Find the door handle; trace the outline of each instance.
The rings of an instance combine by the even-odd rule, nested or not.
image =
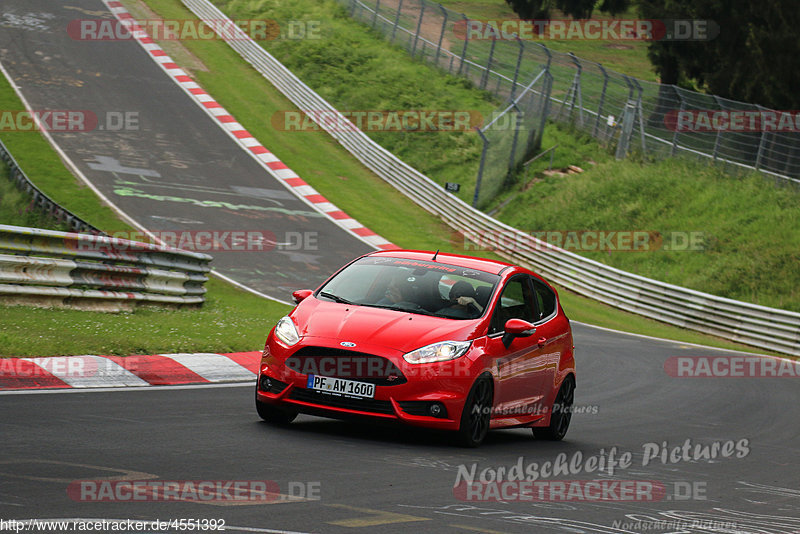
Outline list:
[[[547,340],[545,337],[542,337],[537,340],[537,343],[540,347],[546,344]]]

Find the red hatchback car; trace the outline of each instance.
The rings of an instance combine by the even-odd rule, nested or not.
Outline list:
[[[290,423],[300,412],[330,417],[362,416],[457,432],[463,445],[478,446],[491,428],[531,427],[536,438],[559,440],[566,434],[571,418],[575,381],[574,349],[570,324],[561,307],[555,290],[539,276],[521,267],[497,261],[442,253],[394,250],[370,253],[346,265],[315,290],[294,291],[297,308],[277,322],[267,338],[256,388],[256,406],[260,417],[271,423]]]

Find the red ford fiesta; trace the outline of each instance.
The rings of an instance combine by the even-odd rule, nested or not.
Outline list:
[[[501,262],[450,254],[416,251],[383,251],[362,256],[343,267],[316,290],[294,291],[297,307],[277,323],[268,336],[260,366],[256,392],[256,407],[261,418],[274,423],[290,423],[300,412],[331,417],[359,416],[398,421],[413,425],[456,431],[463,445],[478,446],[491,428],[531,427],[536,438],[559,440],[566,434],[571,417],[575,380],[572,332],[553,287],[528,269]]]

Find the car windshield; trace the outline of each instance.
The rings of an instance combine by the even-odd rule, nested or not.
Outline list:
[[[500,276],[489,273],[432,261],[414,260],[379,256],[362,258],[344,269],[317,291],[318,298],[346,304],[384,308],[413,313],[456,319],[473,319],[482,316]]]

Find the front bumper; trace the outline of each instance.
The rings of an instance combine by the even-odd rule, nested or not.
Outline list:
[[[476,376],[477,366],[468,358],[469,354],[452,361],[418,365],[408,364],[397,354],[379,353],[379,357],[388,359],[402,371],[403,379],[392,385],[380,380],[376,382],[374,397],[367,399],[321,392],[306,388],[308,375],[287,366],[285,361],[304,347],[287,349],[273,341],[266,348],[260,365],[256,396],[258,401],[306,413],[336,418],[361,417],[379,420],[392,420],[415,426],[449,430],[458,430],[465,400]],[[351,376],[341,376],[348,379],[359,380]],[[340,350],[334,347],[328,347],[332,350]]]

